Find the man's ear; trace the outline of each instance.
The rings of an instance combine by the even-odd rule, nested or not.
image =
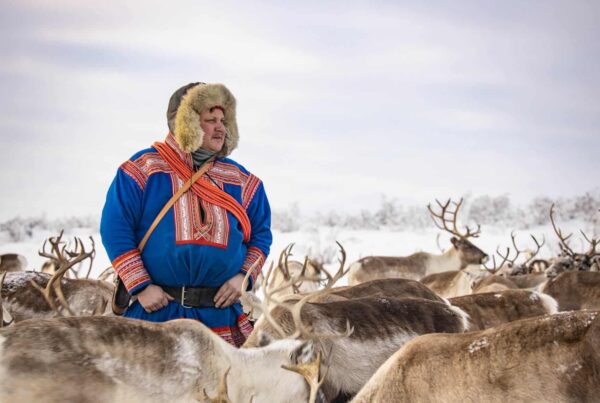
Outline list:
[[[316,350],[313,341],[310,340],[303,343],[299,346],[292,352],[290,357],[292,364],[296,365],[299,364],[306,364],[312,362],[316,359]]]

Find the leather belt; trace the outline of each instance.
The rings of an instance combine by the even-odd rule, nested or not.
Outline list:
[[[164,291],[172,297],[185,308],[196,307],[215,307],[214,298],[220,288],[202,287],[178,287],[160,286]]]

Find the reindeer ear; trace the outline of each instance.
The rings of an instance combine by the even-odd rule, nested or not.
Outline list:
[[[450,239],[451,243],[455,246],[453,247],[457,247],[457,242],[458,244],[459,239],[455,237],[453,237]]]
[[[258,330],[258,345],[259,347],[263,347],[268,345],[272,343],[274,340],[271,335],[266,332],[262,330]]]
[[[292,352],[290,357],[292,364],[298,365],[299,364],[306,364],[312,362],[316,359],[316,353],[313,341],[306,341],[299,346],[294,350]]]

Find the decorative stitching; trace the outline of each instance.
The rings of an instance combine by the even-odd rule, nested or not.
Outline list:
[[[152,280],[144,267],[139,251],[140,250],[134,249],[123,254],[113,260],[112,264],[120,278],[121,278],[127,290],[130,291],[141,284]]]
[[[241,269],[245,274],[249,271],[253,264],[255,264],[258,260],[258,267],[251,272],[251,277],[254,285],[256,284],[256,280],[261,271],[266,259],[266,257],[260,248],[252,246],[247,249],[246,257]]]
[[[229,219],[227,215],[227,210],[221,207],[200,199],[194,192],[187,191],[178,199],[174,206],[174,213],[176,240],[176,244],[192,244],[207,245],[222,248],[227,248],[230,230]],[[174,172],[171,176],[172,185],[174,193],[184,186],[184,181],[180,179]],[[205,213],[204,221],[202,221],[200,209],[201,207]]]
[[[172,171],[168,165],[160,156],[157,152],[144,153],[133,161],[128,160],[121,165],[120,169],[134,180],[143,192],[145,188],[148,178],[155,173],[171,173]]]
[[[237,326],[231,327],[231,326],[210,328],[211,330],[227,342],[237,347],[239,347],[244,344],[244,343],[249,336],[253,329],[252,325],[249,321],[246,315],[242,313],[237,319]]]

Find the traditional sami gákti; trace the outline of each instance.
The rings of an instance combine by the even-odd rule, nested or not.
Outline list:
[[[236,148],[239,137],[235,120],[235,99],[225,86],[218,84],[194,84],[185,90],[174,109],[170,103],[168,115],[170,131],[165,140],[135,154],[121,165],[109,190],[102,215],[101,228],[102,241],[117,273],[131,295],[137,294],[151,283],[165,287],[202,287],[217,289],[238,273],[245,274],[251,266],[258,262],[258,269],[262,268],[272,242],[270,208],[261,180],[227,156]],[[125,312],[123,316],[159,322],[179,318],[188,318],[200,320],[227,341],[237,346],[241,345],[252,330],[239,302],[225,308],[211,306],[189,307],[179,301],[171,301],[166,307],[150,313],[146,312],[139,302],[134,301]],[[193,153],[202,143],[203,130],[200,126],[199,113],[204,110],[217,107],[224,111],[227,134],[223,148],[205,164],[210,164],[205,174],[175,202],[151,234],[141,253],[137,247],[161,209],[195,172]],[[252,285],[260,270],[253,270]]]

